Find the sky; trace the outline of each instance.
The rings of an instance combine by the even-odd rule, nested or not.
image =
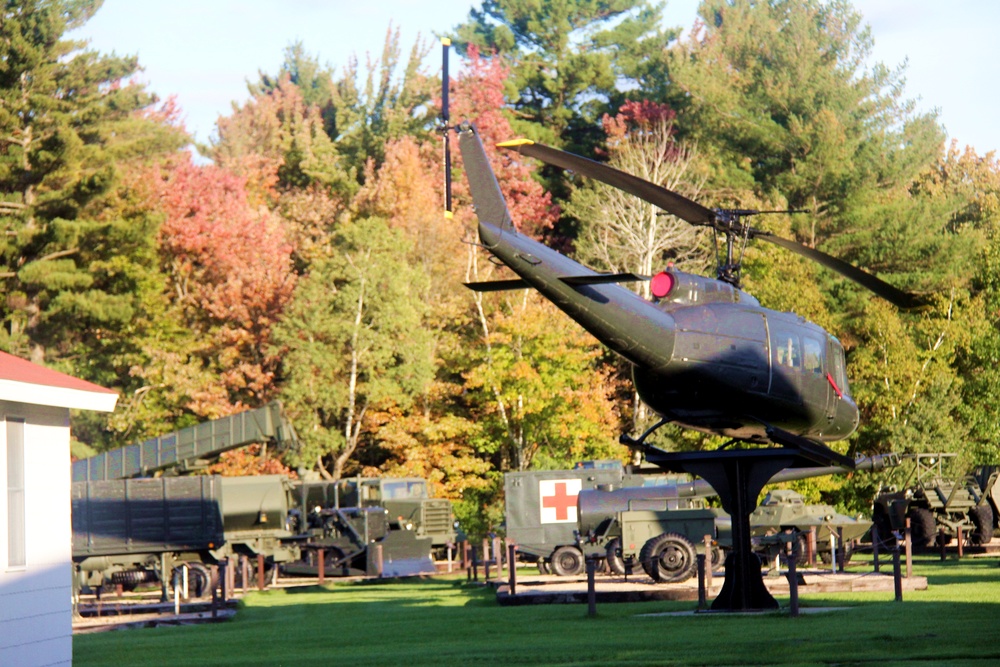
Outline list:
[[[301,40],[307,52],[338,71],[355,55],[363,66],[367,55],[378,57],[390,25],[400,30],[404,56],[419,37],[436,46],[435,33],[445,33],[466,20],[471,8],[480,4],[472,0],[175,0],[168,3],[144,0],[107,0],[93,19],[68,36],[89,41],[92,48],[102,52],[138,56],[148,88],[163,98],[174,95],[183,110],[187,127],[201,143],[211,139],[217,117],[231,113],[233,103],[248,100],[247,83],[258,80],[258,72],[278,73],[286,46]],[[856,0],[852,3],[870,25],[875,42],[873,60],[893,68],[907,61],[905,97],[916,100],[920,111],[936,110],[949,136],[963,145],[971,145],[981,154],[1000,148],[1000,124],[995,114],[1000,105],[1000,36],[1000,1],[983,0]],[[698,0],[666,0],[665,25],[687,29],[695,22]]]

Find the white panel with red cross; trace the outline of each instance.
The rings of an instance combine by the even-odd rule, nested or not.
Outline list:
[[[541,523],[577,523],[577,499],[582,487],[582,479],[566,479],[564,480],[539,480],[539,492],[541,516]]]

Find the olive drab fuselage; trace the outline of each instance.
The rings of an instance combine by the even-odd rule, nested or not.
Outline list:
[[[794,314],[765,309],[755,298],[725,282],[669,269],[662,273],[671,289],[659,298],[648,300],[618,284],[586,281],[600,278],[600,274],[516,231],[479,139],[470,126],[459,130],[459,140],[479,220],[480,243],[521,278],[524,287],[534,288],[613,351],[631,362],[636,391],[646,404],[664,418],[685,427],[743,440],[769,442],[768,430],[775,427],[819,442],[846,439],[858,426],[858,410],[849,393],[842,345],[822,328]]]

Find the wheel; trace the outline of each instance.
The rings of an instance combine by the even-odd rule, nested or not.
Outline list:
[[[188,599],[203,597],[210,588],[211,580],[210,572],[206,566],[200,562],[186,563],[188,572],[187,578],[188,582]],[[170,586],[175,589],[183,586],[183,565],[172,568]]]
[[[936,524],[933,513],[929,509],[921,507],[911,507],[907,513],[911,523],[911,540],[914,547],[920,549],[925,549],[931,547],[937,543],[938,532],[936,528]]]
[[[277,577],[278,569],[271,559],[265,559],[264,568],[264,586],[266,587],[275,583]],[[248,578],[247,585],[251,587],[258,587],[258,570],[256,558],[249,558]]]
[[[969,517],[974,526],[974,530],[969,534],[969,544],[977,546],[987,544],[992,540],[993,534],[993,521],[994,519],[992,509],[987,503],[983,503],[974,507],[969,510]]]
[[[606,560],[607,566],[611,573],[618,575],[625,575],[625,567],[621,549],[621,539],[616,537],[610,541],[606,547]]]
[[[548,563],[543,559],[539,559],[537,562],[537,566],[540,574],[543,575],[549,575],[551,572]]]
[[[711,548],[711,557],[710,564],[713,572],[718,570],[724,566],[726,555],[725,550],[716,545]]]
[[[879,545],[880,549],[890,549],[894,547],[896,542],[895,536],[892,529],[892,522],[890,517],[881,505],[876,505],[873,511],[873,522],[879,541]]]
[[[337,563],[344,558],[344,554],[342,550],[334,546],[326,546],[324,549],[323,565],[324,569],[324,576],[338,576],[347,571],[349,564]],[[317,568],[318,574],[318,550],[310,549],[307,558],[308,564]]]
[[[551,556],[551,569],[554,574],[565,577],[578,575],[584,570],[584,559],[582,553],[576,547],[568,546],[563,546],[556,549]]]
[[[683,536],[673,533],[665,533],[651,539],[643,546],[640,552],[640,560],[645,571],[655,581],[662,583],[681,582],[687,580],[694,574],[696,567],[696,554],[693,544]]]

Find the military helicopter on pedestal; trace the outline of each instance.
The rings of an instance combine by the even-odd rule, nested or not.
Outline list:
[[[748,516],[764,483],[782,467],[832,465],[853,469],[856,461],[829,448],[824,443],[845,439],[859,426],[858,408],[850,394],[842,345],[833,335],[796,314],[767,309],[740,287],[742,249],[749,240],[764,240],[815,261],[860,284],[901,309],[920,305],[915,297],[858,268],[825,253],[748,225],[745,220],[760,211],[737,209],[711,209],[667,189],[595,161],[526,140],[513,140],[498,145],[608,184],[636,196],[692,224],[706,226],[725,237],[725,255],[713,279],[668,268],[651,277],[596,272],[516,230],[485,151],[473,125],[467,122],[448,128],[446,65],[442,122],[447,156],[449,131],[456,130],[477,215],[480,245],[518,275],[518,279],[468,283],[477,292],[533,288],[615,352],[630,362],[636,393],[662,419],[636,439],[624,433],[621,442],[644,451],[647,460],[666,469],[682,470],[703,476],[713,485],[733,518],[734,544],[749,540]],[[665,452],[644,443],[652,432],[667,422],[732,439],[722,449],[739,444],[777,444],[777,448],[681,453]],[[754,582],[739,581],[720,609],[772,608],[773,599]],[[651,279],[651,301],[616,283]],[[732,567],[753,580],[751,554]]]

